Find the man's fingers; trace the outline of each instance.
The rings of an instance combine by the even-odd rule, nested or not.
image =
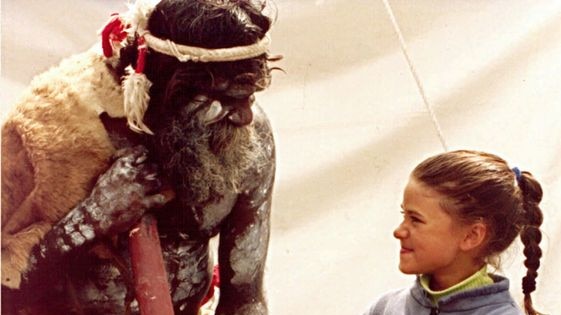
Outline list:
[[[134,164],[137,165],[138,165],[145,162],[146,161],[148,157],[147,152],[145,152],[135,157]]]
[[[143,177],[147,179],[152,179],[158,172],[158,168],[156,164],[150,163],[145,163],[147,164],[142,164],[136,167],[139,169],[139,173],[141,177]]]
[[[144,185],[148,185],[150,187],[149,190],[150,191],[161,188],[161,183],[159,179],[157,166],[154,164],[142,164],[136,167],[137,171],[134,180]]]
[[[136,145],[138,146],[123,148],[118,150],[114,153],[113,158],[116,160],[122,158],[126,158],[127,160],[134,161],[136,162],[139,158],[142,160],[137,163],[141,163],[143,162],[142,157],[144,156],[144,160],[146,159],[148,152],[148,151],[145,147],[141,145]]]
[[[144,198],[143,202],[145,206],[149,209],[150,208],[159,208],[163,206],[170,201],[175,197],[175,195],[172,191],[171,193],[164,191],[164,192]]]

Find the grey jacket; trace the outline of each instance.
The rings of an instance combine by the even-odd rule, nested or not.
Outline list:
[[[385,294],[375,303],[369,309],[364,315],[429,315],[433,314],[450,315],[523,315],[523,313],[513,300],[509,292],[509,279],[495,275],[491,275],[494,281],[493,284],[471,290],[463,291],[441,298],[435,306],[431,299],[421,286],[418,278],[411,289],[402,289]]]

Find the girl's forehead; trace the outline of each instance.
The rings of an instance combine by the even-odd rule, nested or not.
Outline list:
[[[414,177],[410,177],[404,191],[404,196],[408,195],[410,197],[429,199],[440,200],[444,200],[445,196],[429,186],[418,180]]]
[[[431,188],[425,184],[417,180],[413,177],[411,177],[404,190],[403,203],[404,210],[409,210],[417,212],[427,216],[438,215],[445,212],[441,205],[445,198],[442,194]]]

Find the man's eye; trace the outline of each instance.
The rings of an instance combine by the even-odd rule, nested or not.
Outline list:
[[[247,98],[252,95],[255,91],[256,89],[254,85],[244,85],[232,84],[224,93],[224,95],[237,99],[243,99]]]

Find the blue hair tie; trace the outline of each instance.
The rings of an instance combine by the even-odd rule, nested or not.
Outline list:
[[[516,180],[517,182],[521,182],[520,181],[522,174],[519,168],[517,167],[513,167],[512,170],[515,174]]]

